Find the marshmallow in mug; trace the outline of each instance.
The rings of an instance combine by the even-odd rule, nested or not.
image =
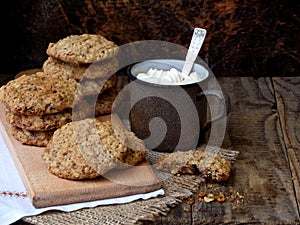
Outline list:
[[[151,68],[145,73],[138,73],[136,77],[140,80],[150,83],[168,85],[178,85],[195,83],[200,81],[206,77],[201,76],[201,74],[194,72],[191,73],[187,76],[182,74],[181,72],[174,68],[172,68],[169,70],[165,70],[159,69]]]

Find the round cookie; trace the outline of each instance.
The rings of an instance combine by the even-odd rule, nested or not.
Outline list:
[[[42,157],[47,164],[50,172],[59,177],[69,179],[80,179],[93,178],[102,175],[113,168],[120,167],[125,168],[123,161],[133,166],[145,158],[145,147],[143,142],[130,132],[121,132],[122,139],[118,138],[120,135],[115,133],[111,121],[101,122],[96,119],[86,119],[69,123],[55,131],[52,139],[43,152]],[[133,146],[134,150],[126,146],[126,143],[131,143],[131,147]],[[129,154],[134,159],[130,160]]]
[[[46,131],[28,131],[23,129],[17,128],[19,127],[12,126],[11,128],[12,134],[16,139],[17,140],[23,144],[35,146],[44,147],[48,144],[52,137],[54,132],[54,130]]]
[[[15,114],[7,110],[6,113],[6,117],[9,123],[15,126],[28,131],[43,131],[52,130],[60,127],[66,124],[67,123],[72,121],[72,115],[71,111],[65,111],[58,113],[53,114],[37,115],[27,115]]]
[[[96,61],[102,60],[114,57],[118,53],[118,49],[117,45],[113,42],[108,40],[101,35],[91,34],[83,34],[81,35],[71,35],[63,39],[62,39],[55,43],[50,43],[46,51],[49,56],[56,58],[65,62],[76,64],[88,64],[92,63]]]
[[[78,87],[78,83],[73,79],[68,79],[57,74],[51,75],[47,74],[43,72],[39,72],[32,75],[24,75],[20,77],[9,82],[5,85],[0,88],[0,100],[3,102],[7,109],[16,114],[33,115],[38,115],[58,113],[67,109],[71,109],[73,104],[74,98]]]
[[[61,73],[71,78],[75,79],[79,82],[82,78],[89,79],[97,79],[106,77],[114,73],[118,70],[118,59],[114,57],[110,59],[99,62],[96,62],[89,65],[78,65],[64,62],[60,60],[56,59],[52,57],[50,57],[44,62],[43,67],[43,71],[50,74],[57,73]]]

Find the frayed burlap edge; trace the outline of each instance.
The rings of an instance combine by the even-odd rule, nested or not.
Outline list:
[[[167,215],[171,208],[176,206],[189,197],[196,191],[197,191],[200,185],[205,183],[203,178],[195,176],[175,176],[154,170],[166,195],[146,200],[140,200],[126,204],[103,206],[83,209],[71,212],[49,211],[39,215],[23,218],[23,221],[33,224],[45,225],[78,224],[78,225],[83,224],[125,224],[123,225],[135,224],[144,220],[152,221],[159,216],[163,215]],[[206,150],[215,152],[230,160],[233,164],[237,156],[238,152],[214,147],[207,147]],[[156,163],[157,159],[163,155],[163,153],[152,152],[148,152],[147,159],[152,165]]]

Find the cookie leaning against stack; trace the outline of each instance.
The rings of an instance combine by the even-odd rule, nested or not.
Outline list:
[[[59,177],[69,179],[81,179],[94,178],[104,174],[108,171],[115,168],[117,169],[135,165],[144,160],[146,155],[145,146],[142,140],[138,139],[133,133],[125,130],[121,130],[115,131],[110,121],[105,122],[101,122],[96,119],[92,119],[88,119],[72,122],[67,124],[55,131],[52,139],[43,152],[42,157],[48,166],[48,170],[53,174]]]
[[[69,122],[70,122],[70,116],[67,116],[68,112],[72,108],[76,91],[78,88],[78,84],[74,79],[70,79],[60,75],[61,74],[47,74],[43,72],[39,72],[32,75],[25,75],[11,81],[0,89],[0,99],[6,107],[8,121],[14,126],[12,130],[13,134],[21,143],[25,144],[41,146],[45,146],[53,134],[53,130]]]

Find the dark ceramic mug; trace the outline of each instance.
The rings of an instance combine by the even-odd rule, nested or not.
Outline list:
[[[224,97],[223,93],[217,90],[208,90],[208,83],[212,73],[206,65],[194,64],[192,71],[201,74],[201,78],[198,82],[181,85],[163,85],[145,82],[136,78],[137,74],[141,72],[145,73],[151,68],[161,69],[165,70],[171,67],[182,68],[184,61],[180,60],[164,59],[158,60],[148,60],[129,66],[127,71],[128,75],[131,79],[130,88],[130,103],[131,107],[129,117],[131,130],[140,138],[144,140],[147,148],[156,151],[167,152],[171,152],[179,150],[190,150],[195,148],[199,145],[205,143],[205,135],[210,129],[212,123],[226,116],[229,109],[228,101]],[[218,115],[208,120],[207,116],[208,108],[207,96],[209,95],[219,98],[222,106]]]

